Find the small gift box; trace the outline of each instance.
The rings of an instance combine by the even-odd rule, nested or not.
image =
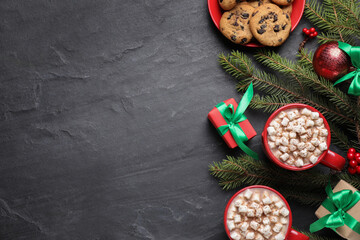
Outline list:
[[[345,181],[341,180],[335,187],[332,191],[330,184],[326,187],[326,190],[328,197],[317,210],[315,213],[319,220],[310,225],[310,232],[315,232],[320,230],[324,228],[330,228],[334,230],[337,234],[346,239],[351,240],[360,240],[360,192],[355,188],[349,184]]]
[[[234,148],[238,146],[246,153],[251,156],[257,158],[257,154],[247,147],[244,142],[256,136],[256,132],[244,114],[244,112],[248,106],[252,98],[253,94],[253,87],[250,83],[249,87],[238,105],[233,98],[232,98],[220,103],[213,108],[208,115],[208,118],[218,131],[226,143],[230,148]]]

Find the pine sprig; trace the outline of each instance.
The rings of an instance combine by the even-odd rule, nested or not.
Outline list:
[[[258,95],[260,94],[255,94],[250,104],[250,108],[260,110],[261,108],[264,112],[268,112],[270,113],[287,104],[295,102],[293,100],[281,95],[277,96],[270,95],[262,96]]]
[[[319,235],[305,231],[297,229],[299,228],[293,227],[295,230],[309,237],[310,239],[311,240],[339,240],[339,237],[334,238],[332,237],[319,236]]]

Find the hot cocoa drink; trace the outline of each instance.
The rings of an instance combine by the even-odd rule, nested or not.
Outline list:
[[[319,156],[326,150],[328,149],[327,143],[328,131],[325,126],[323,118],[319,116],[318,112],[310,110],[306,108],[294,108],[282,111],[273,119],[267,129],[268,137],[268,146],[275,157],[284,163],[288,165],[300,168],[309,164],[315,164],[318,160]]]
[[[229,230],[231,239],[236,240],[248,239],[259,240],[263,240],[267,239],[272,240],[284,240],[289,226],[289,216],[290,212],[285,203],[275,192],[264,188],[250,188],[237,195],[230,204],[227,213],[226,225]]]

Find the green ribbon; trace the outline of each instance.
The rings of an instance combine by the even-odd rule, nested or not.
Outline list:
[[[354,95],[356,96],[360,96],[360,47],[354,47],[346,43],[342,42],[339,41],[338,44],[340,49],[342,50],[350,56],[352,64],[356,69],[356,70],[349,73],[338,80],[334,83],[334,86],[351,78],[353,78],[353,79],[348,90],[348,94]]]
[[[222,102],[215,106],[223,117],[227,124],[219,127],[217,129],[220,135],[222,136],[230,130],[230,132],[238,146],[247,154],[253,158],[258,159],[258,154],[253,151],[245,145],[244,141],[245,142],[249,140],[240,126],[239,123],[247,119],[244,113],[250,103],[253,96],[253,84],[251,83],[242,98],[238,105],[236,112],[234,110],[234,106],[231,104],[227,105],[223,102]]]
[[[360,200],[360,191],[352,192],[351,190],[347,189],[334,193],[332,192],[330,182],[326,188],[326,192],[328,197],[321,205],[328,210],[331,214],[326,215],[310,225],[310,232],[315,232],[320,230],[324,228],[332,228],[336,233],[336,228],[346,225],[351,229],[360,235],[360,223],[347,212],[349,210]]]

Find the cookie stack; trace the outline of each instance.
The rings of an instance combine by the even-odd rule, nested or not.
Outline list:
[[[239,0],[219,0],[220,7],[225,11],[222,16],[220,22],[220,30],[223,34],[223,35],[236,44],[246,44],[255,39],[260,43],[266,46],[278,46],[285,42],[289,35],[291,30],[291,21],[290,17],[292,9],[292,4],[293,0],[242,0],[239,4]]]

